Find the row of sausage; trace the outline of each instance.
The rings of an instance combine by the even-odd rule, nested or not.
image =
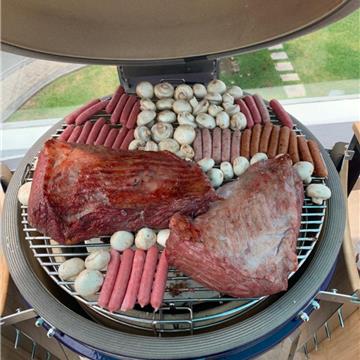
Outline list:
[[[316,176],[326,177],[328,172],[318,146],[316,142],[312,140],[307,140],[302,136],[298,136],[295,131],[286,126],[273,125],[270,121],[264,125],[257,124],[251,129],[245,129],[244,131],[225,129],[216,128],[211,131],[208,129],[197,129],[196,136],[193,145],[195,153],[194,161],[198,161],[204,158],[211,158],[218,164],[225,161],[229,162],[233,162],[235,158],[241,156],[249,159],[258,153],[265,153],[270,159],[280,154],[289,154],[294,164],[300,161],[307,161],[313,164]]]
[[[121,254],[112,248],[110,260],[98,300],[98,305],[112,312],[120,310],[126,311],[134,308],[136,302],[142,307],[150,304],[157,311],[163,302],[168,272],[168,265],[165,250],[159,255],[158,248],[154,246],[146,251],[139,249],[133,250],[128,248]]]
[[[101,117],[95,123],[88,121],[83,125],[69,124],[58,139],[72,143],[95,145],[102,145],[114,149],[118,149],[127,150],[129,145],[134,138],[134,129],[129,129],[125,127],[119,128],[113,126],[106,122],[105,118]]]

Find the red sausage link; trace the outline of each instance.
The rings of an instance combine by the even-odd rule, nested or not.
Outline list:
[[[290,137],[291,130],[288,127],[284,126],[280,128],[279,141],[277,154],[287,154],[288,152]]]
[[[78,139],[77,138],[77,143],[81,144],[85,144],[86,140],[88,137],[93,126],[93,124],[89,121],[90,122],[86,122],[84,126]]]
[[[143,307],[149,304],[154,276],[158,259],[158,249],[156,245],[151,247],[151,248],[147,250],[146,258],[143,273],[141,279],[138,295],[138,302],[142,308]]]
[[[126,249],[123,253],[121,257],[121,261],[119,269],[111,296],[109,301],[108,308],[111,312],[119,310],[123,301],[126,291],[131,272],[134,253],[132,249]]]
[[[202,151],[202,138],[201,131],[200,129],[196,129],[196,135],[195,139],[193,143],[194,153],[195,153],[194,160],[197,161],[201,160],[203,158]]]
[[[65,117],[64,120],[66,124],[71,124],[75,123],[76,118],[83,112],[100,101],[100,99],[95,99],[93,100],[92,100],[87,103],[74,111]]]
[[[125,93],[123,93],[120,98],[111,116],[110,121],[113,124],[119,123],[120,117],[124,107],[127,101],[128,97],[129,96]]]
[[[291,130],[293,127],[293,122],[289,115],[285,110],[278,100],[274,99],[269,102],[270,106],[273,110],[275,114],[281,123],[281,124],[290,128]]]
[[[131,142],[134,138],[134,129],[129,129],[126,136],[125,137],[120,147],[121,150],[128,150],[128,147]]]
[[[250,157],[252,157],[257,153],[259,152],[259,147],[262,130],[262,128],[261,124],[255,124],[254,129],[253,127],[252,134],[250,144]]]
[[[74,130],[75,126],[76,125],[71,124],[70,126],[69,124],[58,138],[58,140],[65,141],[67,141],[71,135],[73,130]]]
[[[168,262],[166,256],[166,251],[164,250],[161,255],[157,268],[152,291],[151,296],[151,300],[150,302],[155,311],[158,310],[162,303],[165,291],[168,272]]]
[[[110,132],[110,126],[108,124],[104,124],[102,127],[100,132],[95,142],[94,141],[94,145],[103,145],[109,132]]]
[[[112,128],[108,134],[104,143],[104,146],[109,147],[111,148],[118,134],[118,129],[114,128]]]
[[[109,101],[110,100],[103,100],[99,102],[87,109],[78,116],[75,121],[76,125],[80,125],[84,123],[97,113],[105,108]]]
[[[230,161],[231,153],[231,130],[229,129],[224,129],[222,130],[221,149],[221,160],[222,162],[226,161]]]
[[[121,96],[124,92],[124,88],[120,85],[116,90],[113,95],[111,99],[107,105],[105,109],[106,113],[110,114],[111,113],[112,113],[115,108],[117,103]]]
[[[240,99],[237,99],[235,102],[240,106],[240,110],[245,116],[247,120],[247,128],[251,129],[254,125],[254,121],[252,117],[251,113],[244,100]]]
[[[131,110],[137,99],[137,97],[133,95],[132,95],[130,96],[129,96],[121,114],[120,119],[120,123],[125,126],[128,120]]]
[[[325,163],[324,162],[323,158],[318,145],[314,140],[309,140],[307,141],[308,145],[314,165],[314,172],[317,176],[326,177],[328,176],[328,171]]]
[[[126,123],[126,127],[129,129],[132,129],[136,127],[136,125],[137,117],[140,111],[140,102],[138,101],[136,101],[131,110],[130,114]],[[124,110],[125,112],[125,109]]]
[[[138,248],[135,252],[132,269],[130,278],[124,299],[121,306],[121,311],[125,311],[129,310],[133,308],[136,302],[144,265],[145,259],[145,252]]]
[[[95,123],[92,128],[88,137],[86,140],[86,144],[93,145],[98,136],[99,133],[102,127],[105,123],[105,119],[103,118],[99,118]]]
[[[215,163],[217,163],[217,164],[221,162],[221,142],[222,132],[221,128],[217,127],[213,130],[212,137],[212,157]]]
[[[272,159],[273,158],[276,156],[277,152],[279,139],[280,131],[280,126],[274,125],[272,129],[267,152],[268,158]]]
[[[113,248],[110,253],[110,261],[108,265],[106,274],[104,282],[102,286],[98,300],[98,305],[104,308],[108,305],[114,286],[118,272],[120,264],[120,253]]]
[[[254,124],[260,124],[261,122],[261,116],[256,104],[252,96],[248,95],[243,98],[244,99],[246,104],[250,111],[251,115],[253,119]]]
[[[241,156],[246,157],[248,160],[250,156],[250,149],[251,135],[252,133],[251,129],[245,129],[243,133],[242,134],[241,145],[240,152]]]
[[[259,112],[261,116],[262,123],[266,124],[264,123],[270,122],[270,115],[266,105],[263,99],[260,95],[256,94],[254,94],[253,97],[256,104]]]
[[[122,143],[128,132],[128,129],[124,127],[122,128],[121,128],[112,146],[112,149],[120,149],[120,147]]]
[[[209,129],[203,128],[202,130],[201,128],[202,136],[202,152],[203,158],[211,158],[212,150],[212,142],[211,135]]]
[[[298,146],[297,137],[296,132],[292,130],[290,134],[289,147],[288,153],[290,154],[293,164],[294,164],[300,161]]]
[[[231,163],[233,163],[234,159],[240,156],[240,150],[241,132],[238,130],[237,130],[232,133],[231,146]]]
[[[67,141],[70,143],[76,143],[76,142],[80,135],[82,131],[83,127],[81,126],[75,126],[75,129],[72,131],[71,135]]]

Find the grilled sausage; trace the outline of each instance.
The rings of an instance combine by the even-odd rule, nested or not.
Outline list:
[[[76,125],[70,124],[72,125],[68,125],[59,137],[58,140],[65,141],[67,141],[71,135],[73,130],[74,130],[75,126]]]
[[[222,130],[221,147],[221,160],[222,162],[226,161],[230,161],[231,155],[231,130],[229,129],[224,129]]]
[[[201,131],[200,129],[196,129],[196,135],[193,143],[194,153],[195,153],[194,160],[197,161],[201,160],[203,158],[202,151],[202,140]]]
[[[317,143],[313,140],[308,140],[308,145],[312,158],[314,165],[314,171],[315,175],[322,177],[327,177],[328,175],[328,171]]]
[[[313,160],[305,137],[301,136],[299,136],[297,137],[298,143],[298,147],[300,159],[302,161],[307,161],[312,163],[313,165]]]
[[[104,124],[101,129],[99,134],[95,142],[94,141],[94,145],[103,145],[110,130],[110,126],[108,124]]]
[[[235,158],[240,156],[240,147],[241,137],[241,133],[239,130],[235,130],[232,134],[231,145],[231,162],[232,164]]]
[[[120,123],[124,126],[125,126],[127,122],[131,111],[133,107],[133,106],[137,100],[137,97],[133,95],[129,96],[121,114],[120,119]]]
[[[281,126],[279,137],[279,143],[278,147],[277,154],[287,154],[288,152],[290,136],[290,132],[291,132],[290,128],[283,126],[282,128]]]
[[[104,282],[102,286],[98,300],[98,305],[104,308],[108,305],[114,286],[118,272],[120,264],[120,253],[113,248],[110,253],[110,261],[108,265],[106,274]]]
[[[126,127],[122,127],[124,128],[121,128],[112,146],[112,149],[120,149],[120,147],[128,132],[128,129]]]
[[[89,121],[87,122],[86,122],[84,126],[78,139],[77,138],[77,143],[81,144],[85,144],[88,137],[90,133],[93,126],[93,124]]]
[[[140,102],[138,101],[136,101],[131,110],[130,114],[126,123],[126,127],[129,129],[132,129],[136,127],[136,125],[137,117],[140,111]]]
[[[145,261],[145,254],[144,250],[138,249],[135,252],[132,268],[130,279],[127,287],[125,296],[121,306],[121,311],[125,311],[129,310],[133,308],[136,302],[139,288],[142,275]]]
[[[257,123],[252,130],[252,133],[250,145],[250,157],[252,157],[257,153],[259,152],[259,147],[262,130],[262,128],[261,124]]]
[[[248,159],[250,158],[250,151],[251,133],[252,133],[251,129],[245,129],[242,134],[240,150],[240,155]]]
[[[83,126],[75,126],[75,127],[70,136],[68,140],[66,140],[70,143],[76,143],[76,142],[80,135],[82,131]]]
[[[212,131],[212,158],[216,164],[221,162],[221,142],[222,132],[221,128],[217,127]]]
[[[261,115],[254,100],[252,96],[248,95],[243,98],[247,106],[250,111],[254,124],[260,124],[261,122]]]
[[[166,256],[166,250],[164,250],[161,255],[157,268],[151,294],[151,298],[150,302],[155,311],[159,309],[162,303],[165,291],[168,272],[168,262]]]
[[[273,125],[271,122],[266,122],[263,128],[263,129],[260,140],[259,151],[266,154],[268,150],[269,143]]]
[[[77,117],[75,121],[76,125],[81,125],[84,123],[100,111],[104,109],[109,102],[109,100],[100,100],[102,101],[96,103],[84,111]]]
[[[141,279],[138,295],[138,302],[142,308],[143,307],[149,304],[155,271],[156,271],[156,267],[158,260],[158,249],[156,245],[147,250],[144,268],[143,273]]]
[[[134,129],[129,129],[120,147],[121,150],[128,150],[128,147],[131,142],[134,138]]]
[[[267,152],[268,158],[273,158],[276,156],[278,147],[279,137],[280,131],[280,127],[276,125],[274,125],[272,130],[269,143],[268,150]]]
[[[254,93],[253,98],[257,106],[259,112],[261,116],[262,123],[264,124],[270,122],[270,115],[266,105],[263,99],[260,95]]]
[[[114,128],[112,128],[108,134],[104,143],[104,146],[109,147],[111,148],[118,134],[118,129]]]
[[[278,100],[274,99],[269,102],[270,106],[273,110],[275,114],[283,126],[286,126],[290,128],[291,130],[293,127],[293,122],[291,118],[287,112],[285,110]]]
[[[202,130],[201,128],[202,136],[202,147],[203,157],[206,158],[211,158],[212,152],[212,142],[211,135],[209,129],[203,128]]]
[[[99,133],[102,127],[105,123],[105,119],[101,117],[101,118],[98,119],[93,126],[86,140],[86,144],[93,145],[98,136]]]
[[[123,253],[121,257],[121,261],[119,269],[111,296],[109,301],[108,308],[111,312],[116,311],[120,308],[124,298],[128,284],[131,272],[133,259],[134,255],[134,251],[130,249],[126,249]]]
[[[235,102],[240,106],[240,110],[245,116],[247,120],[247,128],[251,129],[254,125],[254,121],[252,117],[251,113],[244,100],[240,99],[237,99]]]
[[[65,117],[64,120],[66,124],[71,124],[75,123],[76,118],[83,112],[100,101],[100,99],[95,99],[93,100],[92,100],[87,103],[74,111]]]
[[[120,98],[111,116],[110,121],[113,124],[119,123],[120,117],[124,107],[127,101],[128,97],[129,96],[125,93],[123,93]]]
[[[297,137],[296,132],[292,130],[290,134],[289,146],[288,153],[289,153],[293,163],[294,164],[300,161],[298,147]]]
[[[124,92],[124,88],[120,85],[116,90],[113,95],[111,99],[107,105],[105,109],[106,113],[110,114],[111,113],[113,112],[121,96]]]

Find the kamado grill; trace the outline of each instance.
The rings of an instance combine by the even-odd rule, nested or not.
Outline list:
[[[12,277],[25,299],[35,311],[38,325],[44,326],[49,334],[78,353],[91,358],[145,358],[158,359],[181,358],[251,358],[267,350],[289,335],[319,307],[320,292],[326,289],[332,277],[343,238],[345,222],[345,208],[338,173],[327,152],[319,145],[321,153],[328,170],[328,177],[313,176],[312,183],[324,183],[331,189],[332,197],[321,205],[314,204],[306,195],[302,209],[300,232],[297,239],[296,249],[299,267],[289,278],[289,290],[275,295],[256,298],[233,298],[205,288],[174,268],[169,269],[165,295],[162,306],[156,312],[149,306],[142,309],[137,305],[133,310],[111,312],[98,306],[95,298],[85,298],[75,292],[72,281],[61,281],[57,268],[70,257],[85,257],[94,249],[109,248],[109,237],[101,237],[91,242],[74,245],[61,245],[40,233],[28,223],[27,206],[18,204],[17,195],[19,187],[33,178],[35,161],[44,142],[50,138],[59,138],[71,126],[62,120],[46,133],[29,151],[16,171],[7,190],[2,233],[5,251]],[[207,83],[217,75],[217,58],[262,47],[308,32],[344,16],[356,8],[357,1],[318,1],[305,7],[301,1],[272,2],[265,7],[261,1],[228,1],[217,5],[201,1],[193,4],[171,4],[168,9],[162,2],[135,4],[112,2],[105,6],[95,2],[50,4],[40,1],[31,1],[21,7],[17,0],[3,3],[5,24],[2,37],[4,47],[12,51],[65,61],[113,64],[119,65],[119,76],[126,92],[133,93],[137,83],[145,79],[153,83],[167,81],[176,85],[180,83]],[[88,120],[95,124],[102,117],[112,128],[119,129],[121,124],[110,124],[110,115],[101,109]],[[296,135],[315,140],[312,134],[297,120],[293,118]],[[279,125],[279,119],[268,105],[271,122]],[[116,11],[121,11],[121,17],[117,17]]]

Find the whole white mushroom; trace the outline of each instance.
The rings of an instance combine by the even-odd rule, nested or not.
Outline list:
[[[197,98],[201,99],[205,97],[207,93],[206,87],[202,84],[194,84],[193,86],[193,90],[194,94]]]
[[[153,246],[156,242],[157,237],[155,232],[152,229],[148,228],[141,228],[137,233],[135,239],[135,244],[137,248],[141,249],[146,250]]]
[[[143,111],[147,110],[154,111],[156,110],[156,106],[154,102],[149,99],[141,99],[140,102],[140,110]]]
[[[181,112],[183,113],[179,113],[177,117],[177,120],[180,125],[189,125],[195,128],[197,127],[194,116],[189,112]]]
[[[147,125],[152,122],[155,118],[156,116],[156,112],[151,110],[144,110],[139,113],[137,117],[137,125],[140,126]]]
[[[145,141],[139,139],[135,139],[131,141],[128,147],[128,150],[138,150],[145,146]]]
[[[176,87],[174,94],[174,98],[177,100],[190,100],[193,96],[193,90],[189,85],[185,84],[181,84]]]
[[[246,128],[247,124],[247,120],[244,114],[240,112],[238,112],[231,116],[230,123],[230,128],[233,130],[242,130]]]
[[[209,158],[203,158],[196,163],[201,167],[202,171],[206,173],[207,172],[212,168],[214,167],[215,163],[215,161],[213,159]]]
[[[216,115],[216,125],[221,128],[224,129],[229,128],[230,124],[230,118],[228,114],[226,112],[222,111]]]
[[[312,177],[312,175],[314,171],[314,167],[312,163],[305,161],[300,161],[293,165],[293,167],[296,171],[302,180],[307,184],[311,183]]]
[[[205,98],[205,99],[209,101],[209,103],[213,104],[220,105],[222,101],[222,97],[220,93],[218,93],[208,92],[208,93]]]
[[[18,191],[18,199],[22,205],[23,205],[27,206],[28,204],[31,190],[32,182],[27,182],[22,185],[21,186]]]
[[[176,100],[173,104],[173,106],[172,107],[174,112],[178,114],[182,112],[191,112],[192,110],[192,108],[189,102],[185,100]]]
[[[151,136],[151,132],[149,128],[146,126],[138,126],[140,127],[136,127],[134,131],[134,138],[140,140],[141,140],[145,142],[149,140],[150,140]]]
[[[199,127],[204,128],[213,129],[216,127],[216,123],[214,118],[210,115],[205,113],[201,113],[196,116],[196,121],[199,126]]]
[[[172,106],[175,100],[172,98],[163,98],[165,99],[161,99],[156,102],[156,108],[161,111],[164,110],[171,110],[172,108]]]
[[[196,134],[196,133],[193,126],[188,125],[179,125],[175,130],[173,138],[180,144],[192,144],[195,138]]]
[[[250,164],[247,158],[246,157],[238,156],[240,157],[236,157],[233,161],[233,170],[236,176],[240,176],[242,174],[249,168]]]
[[[146,81],[141,81],[143,82],[138,83],[136,87],[136,94],[141,98],[146,98],[150,99],[152,98],[154,94],[154,90],[153,86],[150,82]]]
[[[195,116],[201,113],[206,113],[208,111],[210,104],[208,100],[204,99],[203,98],[194,108],[193,113]]]
[[[233,104],[234,102],[234,97],[230,94],[227,92],[225,92],[222,97],[222,102],[224,103]]]
[[[175,122],[176,118],[176,114],[172,111],[168,110],[164,110],[160,112],[159,112],[157,116],[157,120],[166,123],[171,123]]]
[[[326,185],[322,184],[311,184],[307,186],[306,191],[306,195],[310,197],[311,198],[313,203],[320,205],[324,202],[322,201],[329,199],[331,196],[331,190]]]
[[[219,106],[220,105],[210,104],[209,108],[208,106],[208,111],[209,115],[210,115],[214,117],[216,117],[216,115],[224,110],[223,107]]]
[[[159,231],[157,235],[157,243],[163,247],[166,247],[166,242],[170,235],[170,229],[163,229]]]
[[[146,151],[158,151],[158,144],[153,141],[149,140],[151,141],[147,141],[147,142],[144,149]]]
[[[74,285],[75,291],[81,296],[87,296],[95,294],[100,289],[103,282],[103,276],[100,271],[96,270],[85,269],[76,277]]]
[[[250,161],[250,165],[253,165],[258,162],[261,161],[267,160],[268,158],[267,154],[259,152],[259,153],[254,154]]]
[[[222,81],[217,79],[213,79],[215,80],[210,81],[207,86],[207,91],[211,93],[217,93],[221,94],[225,93],[226,89],[226,84]]]
[[[187,160],[192,159],[195,155],[194,149],[188,144],[183,144],[182,146],[181,144],[180,150],[176,153],[179,157]]]
[[[160,151],[165,151],[165,150],[170,152],[175,153],[178,151],[179,151],[180,147],[179,143],[175,140],[170,138],[169,139],[165,139],[159,142],[158,146]]]
[[[154,90],[155,96],[159,99],[167,98],[171,98],[173,96],[174,92],[174,88],[171,84],[167,82],[165,82],[155,85]]]
[[[207,175],[213,187],[218,187],[222,184],[224,179],[224,175],[222,171],[221,170],[216,168],[211,168],[207,173]]]
[[[195,108],[198,104],[199,103],[196,97],[192,97],[189,101],[189,102],[193,109],[195,109]]]
[[[235,100],[241,98],[243,95],[243,90],[238,86],[231,86],[231,87],[227,89],[227,93],[228,93],[233,96]]]
[[[224,180],[229,180],[233,178],[234,176],[233,168],[230,162],[225,161],[220,164],[220,170],[223,172],[224,176]]]
[[[85,263],[83,259],[76,257],[64,261],[59,267],[58,270],[58,274],[61,280],[66,281],[73,281],[78,274],[85,269]]]
[[[103,269],[107,266],[110,260],[110,255],[109,251],[104,249],[101,249],[90,253],[91,254],[86,257],[85,262],[85,267],[88,269],[101,271]]]
[[[110,244],[112,248],[118,251],[124,251],[124,250],[129,248],[133,245],[134,241],[134,237],[133,233],[126,231],[118,231],[114,233],[113,233],[110,239]]]
[[[231,116],[232,116],[237,113],[240,112],[240,108],[238,104],[232,104],[224,103],[223,106],[225,111]]]
[[[169,138],[173,135],[173,126],[169,123],[165,123],[159,122],[152,126],[151,130],[152,134],[152,137],[155,142],[159,142],[162,140]]]

